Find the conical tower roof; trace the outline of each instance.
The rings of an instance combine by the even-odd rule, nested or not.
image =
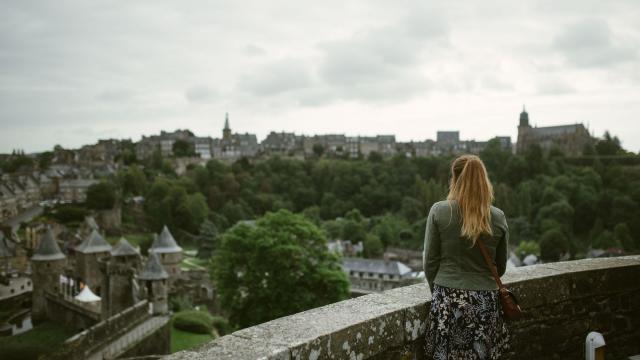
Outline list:
[[[42,261],[59,260],[67,258],[61,251],[56,241],[50,228],[47,228],[45,233],[41,240],[38,248],[30,260]]]
[[[142,280],[159,280],[168,279],[169,276],[160,262],[158,255],[154,252],[149,252],[149,257],[144,269],[140,274],[138,278]]]
[[[164,226],[163,230],[157,238],[154,241],[151,248],[152,251],[158,253],[173,253],[182,252],[182,247],[178,246],[174,238],[166,226]]]
[[[111,255],[114,256],[130,256],[139,255],[139,253],[123,236],[119,241],[116,247],[111,251]]]
[[[91,233],[88,238],[75,248],[75,250],[81,253],[92,253],[112,251],[111,245],[107,243],[105,239],[94,229]]]

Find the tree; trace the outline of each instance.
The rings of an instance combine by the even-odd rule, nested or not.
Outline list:
[[[540,256],[540,245],[534,241],[522,241],[518,246],[516,249],[516,254],[525,256],[531,254],[535,255],[536,256]]]
[[[300,215],[294,214],[286,210],[281,210],[275,213],[268,213],[256,221],[255,225],[240,223],[228,230],[221,238],[221,245],[212,262],[212,275],[217,285],[221,307],[229,314],[230,323],[242,328],[305,310],[345,299],[349,297],[349,284],[346,276],[342,269],[339,257],[328,251],[325,237],[318,227]]]
[[[148,183],[145,175],[143,171],[138,166],[132,165],[125,170],[119,173],[118,177],[121,188],[124,195],[142,195],[147,188]]]
[[[200,226],[199,236],[197,238],[198,246],[198,250],[197,257],[203,259],[209,259],[216,250],[218,246],[218,232],[217,228],[214,223],[209,220],[204,220]]]
[[[179,139],[174,142],[172,147],[173,153],[175,157],[186,157],[195,156],[195,154],[194,145],[186,140],[180,139]]]
[[[314,144],[312,148],[314,155],[318,158],[319,158],[323,155],[324,151],[324,147],[320,144]]]
[[[615,241],[622,245],[623,249],[629,252],[634,252],[632,251],[640,250],[640,241],[634,239],[631,235],[629,227],[626,223],[618,223],[614,228],[614,235]]]
[[[542,236],[540,242],[540,256],[543,261],[558,261],[562,256],[568,252],[569,248],[569,240],[560,228],[554,228],[546,231]]]
[[[384,252],[384,248],[382,243],[379,237],[373,234],[367,234],[364,241],[363,245],[363,249],[364,257],[369,258],[378,258],[382,256]]]
[[[88,188],[86,196],[86,206],[91,209],[98,210],[112,209],[116,202],[116,189],[114,185],[108,182],[103,181],[92,185]]]
[[[53,160],[54,156],[53,152],[49,151],[44,151],[46,152],[39,153],[37,158],[38,160],[38,166],[40,171],[43,171],[49,168]]]
[[[597,141],[595,148],[596,152],[600,155],[615,155],[624,154],[624,151],[621,146],[620,141],[616,136],[612,137],[608,131],[606,131],[602,139]]]

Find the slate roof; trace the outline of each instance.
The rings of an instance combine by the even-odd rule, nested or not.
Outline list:
[[[538,136],[557,136],[561,135],[574,133],[578,131],[579,129],[585,127],[581,124],[573,124],[569,125],[565,125],[544,127],[540,127],[532,128],[533,133]]]
[[[119,241],[115,248],[111,251],[111,255],[114,256],[128,256],[139,255],[139,253],[123,236]]]
[[[112,250],[112,246],[106,242],[106,241],[94,228],[88,238],[75,248],[75,250],[81,253],[93,253],[110,251]]]
[[[343,258],[343,268],[348,271],[382,274],[396,275],[403,276],[413,272],[410,268],[401,262],[397,261],[387,261],[379,259],[349,258]]]
[[[159,236],[156,237],[151,247],[151,251],[158,253],[171,253],[182,252],[182,248],[177,244],[174,238],[166,226],[165,225],[162,231]]]
[[[158,255],[154,252],[149,252],[149,257],[144,269],[140,274],[138,278],[142,280],[159,280],[168,279],[169,276],[160,262]]]
[[[38,261],[59,260],[67,258],[61,251],[56,241],[50,228],[48,228],[45,233],[41,240],[38,248],[35,252],[31,259],[32,260]]]

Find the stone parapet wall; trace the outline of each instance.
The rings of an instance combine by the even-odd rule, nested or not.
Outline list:
[[[627,256],[618,258],[590,259],[529,266],[509,270],[502,279],[518,296],[525,313],[524,319],[509,325],[513,339],[509,359],[584,359],[584,340],[589,331],[601,331],[607,342],[607,358],[619,358],[640,353],[640,256]],[[348,300],[309,310],[238,331],[191,350],[170,355],[167,359],[234,359],[238,360],[263,359],[423,359],[422,350],[431,296],[427,286],[423,283]]]
[[[61,349],[47,358],[50,360],[64,360],[85,359],[90,355],[107,345],[114,339],[125,333],[130,329],[151,317],[149,309],[149,304],[147,300],[143,300],[122,312],[108,318],[81,332],[66,340]]]

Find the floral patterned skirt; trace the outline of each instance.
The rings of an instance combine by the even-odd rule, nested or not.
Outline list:
[[[457,289],[434,285],[429,316],[430,321],[426,333],[425,351],[427,359],[439,360],[460,359],[500,359],[504,352],[509,349],[510,336],[502,315],[501,307],[498,290],[473,290]]]

